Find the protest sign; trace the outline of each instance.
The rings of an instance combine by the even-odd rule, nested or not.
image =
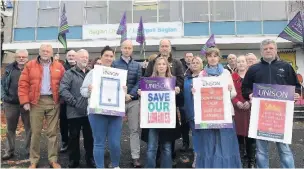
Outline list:
[[[260,84],[253,84],[253,91],[251,113],[249,131],[249,137],[258,139],[284,143],[291,144],[292,136],[293,115],[294,109],[294,100],[295,86],[280,85]]]
[[[228,85],[227,80],[223,80],[223,78],[215,77],[199,77],[193,79],[193,88],[196,90],[193,96],[194,100],[194,108],[195,128],[198,129],[226,128],[233,128],[232,120],[231,103],[230,93],[228,90]]]
[[[118,116],[125,116],[125,92],[122,86],[126,86],[127,75],[127,71],[125,70],[108,67],[101,66],[99,65],[95,65],[93,70],[92,90],[90,98],[89,109],[90,113],[101,114],[105,115]]]
[[[141,100],[140,113],[141,111],[140,119],[141,117],[140,126],[142,128],[175,128],[176,124],[176,116],[175,89],[176,79],[172,78],[150,77],[152,78],[142,78],[140,82],[141,94]]]

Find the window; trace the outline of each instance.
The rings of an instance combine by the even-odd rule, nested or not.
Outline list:
[[[137,23],[138,22],[139,22],[141,15],[143,19],[143,22],[157,22],[157,8],[158,4],[155,0],[155,2],[152,0],[148,0],[147,2],[145,1],[134,1],[133,12],[133,22]]]
[[[106,24],[107,22],[107,1],[88,1],[86,2],[85,11],[85,18],[86,24]]]
[[[181,21],[182,17],[182,5],[181,1],[173,1],[163,0],[159,2],[159,22],[168,22]]]
[[[38,18],[38,27],[42,27],[57,26],[59,25],[59,2],[57,1],[47,1],[41,0],[39,1]]]
[[[234,21],[234,1],[210,1],[211,17],[211,21]]]
[[[184,1],[184,21],[187,22],[196,22],[205,21],[209,21],[209,20],[208,1]]]
[[[17,1],[18,5],[16,10],[16,23],[15,27],[21,28],[30,27],[34,27],[36,26],[37,16],[37,2],[35,1]]]
[[[261,2],[259,1],[235,1],[236,5],[236,20],[239,21],[259,21],[262,19],[261,16]]]
[[[83,12],[84,6],[84,2],[82,1],[72,1],[66,0],[68,1],[62,1],[61,6],[60,12],[62,9],[64,3],[65,5],[66,11],[66,15],[68,23],[69,26],[82,25],[84,22],[84,16]],[[61,17],[61,12],[60,15]]]
[[[263,14],[262,12],[263,20],[287,20],[287,15],[286,8],[287,10],[286,2],[284,1],[262,1],[262,8]]]
[[[122,17],[124,12],[126,11],[127,23],[132,23],[132,2],[128,1],[116,1],[110,0],[109,3],[109,23],[111,24],[115,24],[120,23],[120,21]],[[118,8],[118,6],[124,7],[122,8]],[[138,21],[133,21],[136,22]]]

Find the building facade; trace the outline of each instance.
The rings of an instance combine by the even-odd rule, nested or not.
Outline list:
[[[284,58],[292,64],[299,72],[304,73],[304,57],[303,50],[292,43],[277,37],[279,34],[298,11],[304,8],[295,1],[213,1],[209,0],[203,1],[177,0],[173,1],[163,0],[137,0],[129,1],[125,0],[121,1],[114,0],[92,1],[63,1],[42,0],[38,1],[14,1],[14,12],[12,20],[12,28],[10,41],[6,42],[3,47],[6,50],[11,51],[22,48],[27,48],[33,57],[37,55],[39,46],[46,42],[51,43],[57,52],[63,55],[64,51],[61,44],[57,41],[62,4],[66,6],[66,14],[69,26],[68,41],[68,48],[77,50],[82,48],[87,49],[90,53],[91,57],[98,57],[102,47],[109,45],[115,47],[119,46],[120,42],[120,37],[115,34],[124,11],[127,13],[128,38],[134,40],[135,48],[135,59],[141,59],[144,57],[139,55],[139,44],[135,42],[138,23],[141,16],[143,17],[146,39],[146,56],[158,52],[159,39],[166,38],[171,40],[174,55],[181,58],[187,50],[198,54],[203,45],[211,34],[215,34],[216,45],[220,48],[224,59],[229,53],[241,54],[254,53],[259,57],[259,43],[264,39],[269,38],[277,41],[281,58]],[[117,48],[117,57],[119,54],[119,48]]]

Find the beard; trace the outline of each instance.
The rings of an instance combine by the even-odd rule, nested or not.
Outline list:
[[[78,63],[78,66],[82,68],[83,68],[87,67],[88,63],[86,62],[84,62],[80,63],[82,62]]]

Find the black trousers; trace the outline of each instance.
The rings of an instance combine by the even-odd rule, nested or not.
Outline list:
[[[60,105],[60,128],[61,138],[62,146],[67,146],[68,144],[69,133],[68,128],[68,122],[66,113],[67,107],[66,109],[66,104],[64,103]]]
[[[244,153],[243,155],[250,159],[255,159],[256,151],[256,140],[253,138],[251,138],[243,136],[237,135],[239,136],[237,136],[240,147],[240,152],[240,153]],[[243,150],[241,150],[242,149],[243,147]],[[241,155],[242,157],[242,154]]]
[[[185,145],[189,146],[189,135],[190,129],[188,121],[187,123],[185,112],[184,107],[179,107],[181,118],[181,132],[183,141],[183,145]]]
[[[70,132],[69,141],[69,145],[68,149],[69,153],[69,158],[70,162],[72,159],[73,161],[78,162],[80,159],[80,132],[82,128],[82,132],[84,140],[84,147],[86,152],[85,156],[86,160],[93,158],[93,140],[92,133],[88,117],[80,117],[82,118],[77,118],[69,119],[69,134]]]

